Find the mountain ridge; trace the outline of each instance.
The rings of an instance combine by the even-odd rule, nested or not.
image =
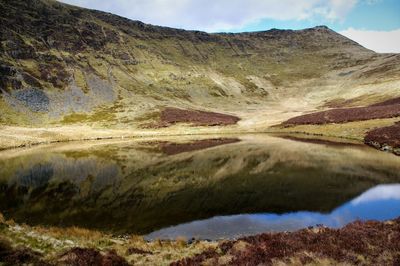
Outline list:
[[[324,109],[327,103],[343,99],[359,105],[371,104],[400,95],[397,89],[400,81],[400,54],[377,54],[324,26],[301,30],[282,30],[274,29],[258,32],[230,33],[210,33],[169,28],[147,24],[104,12],[81,8],[51,0],[17,1],[1,0],[0,33],[0,96],[0,125],[43,126],[81,124],[104,128],[130,128],[141,129],[143,124],[157,121],[163,109],[168,107],[225,113],[239,117],[238,129],[262,130],[295,116],[315,110]]]

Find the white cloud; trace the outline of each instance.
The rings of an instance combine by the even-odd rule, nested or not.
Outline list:
[[[400,200],[400,184],[396,184],[392,185],[380,185],[373,188],[365,192],[361,195],[355,199],[350,202],[354,205],[375,201],[384,200]]]
[[[111,12],[128,18],[153,24],[180,28],[210,31],[235,29],[263,19],[288,20],[297,20],[310,19],[321,16],[328,20],[342,20],[356,4],[358,0],[116,0],[112,1],[96,0],[60,0],[63,2],[85,7]]]
[[[339,33],[357,42],[363,46],[376,52],[383,53],[400,53],[400,29],[395,30],[391,31],[381,31],[359,30],[350,28]]]

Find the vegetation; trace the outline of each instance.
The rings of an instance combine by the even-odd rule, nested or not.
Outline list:
[[[216,243],[201,241],[196,241],[189,243],[181,238],[174,241],[162,241],[146,242],[142,237],[133,235],[115,236],[99,232],[75,227],[62,229],[55,227],[32,227],[25,225],[17,225],[11,220],[0,222],[0,263],[6,263],[6,265],[21,265],[25,263],[36,265],[69,265],[68,261],[72,253],[75,253],[74,259],[73,263],[78,263],[80,259],[84,265],[89,265],[91,261],[100,261],[107,258],[115,263],[114,265],[122,265],[123,261],[131,263],[135,265],[168,265],[172,262],[183,258],[187,256],[192,256],[210,248],[214,248]]]
[[[11,221],[0,221],[0,262],[6,265],[69,265],[73,264],[86,265],[162,265],[201,265],[207,264],[218,265],[258,264],[273,265],[333,264],[354,265],[386,264],[396,265],[400,254],[399,219],[393,221],[381,222],[355,222],[341,229],[331,229],[323,227],[310,228],[291,233],[271,233],[248,237],[232,241],[207,242],[203,241],[188,242],[182,238],[172,241],[158,241],[148,242],[137,236],[126,235],[119,237],[79,228],[69,228],[61,230],[57,228],[30,227],[26,225],[18,225]]]
[[[356,222],[348,225],[341,229],[332,229],[321,227],[305,229],[294,233],[271,233],[248,237],[219,244],[218,249],[206,251],[192,258],[187,258],[172,264],[176,266],[193,265],[260,265],[377,265],[395,265],[399,263],[400,247],[400,222],[398,218],[397,220],[382,223],[378,222]]]
[[[149,25],[102,12],[75,7],[51,0],[15,1],[0,1],[0,150],[54,142],[151,136],[252,132],[272,132],[301,133],[353,139],[360,143],[364,141],[373,146],[398,152],[400,64],[400,55],[375,53],[323,26],[298,31],[273,29],[261,32],[229,34],[212,34]],[[74,151],[51,149],[42,157],[41,148],[0,153],[0,207],[9,217],[0,216],[0,264],[67,265],[77,261],[90,264],[147,265],[178,264],[243,264],[244,260],[253,263],[308,263],[399,264],[399,222],[352,224],[341,231],[322,228],[304,230],[299,232],[261,235],[223,243],[178,239],[174,241],[147,241],[135,234],[144,234],[164,227],[217,215],[271,211],[284,212],[308,209],[327,212],[376,184],[398,182],[399,165],[396,157],[385,154],[379,156],[329,147],[324,150],[295,142],[275,139],[247,142],[231,139],[218,140],[212,139],[196,142],[169,143],[151,140],[147,143],[123,142],[118,146],[97,149],[89,143],[77,143]],[[64,179],[65,166],[77,174]],[[212,155],[204,155],[201,149],[214,148]],[[24,225],[27,216],[31,225]],[[354,109],[330,110],[350,107]]]
[[[1,29],[4,37],[1,41],[0,68],[1,77],[0,82],[0,124],[36,127],[51,127],[87,124],[94,128],[138,130],[144,132],[142,124],[159,122],[154,114],[168,107],[190,110],[198,110],[233,115],[241,119],[235,130],[265,131],[270,126],[315,109],[326,109],[338,100],[337,95],[341,95],[340,104],[371,104],[398,96],[400,56],[376,54],[323,26],[297,31],[275,29],[262,32],[231,34],[211,34],[153,26],[97,11],[84,9],[49,0],[36,0],[34,7],[21,0],[12,2],[1,1]],[[171,129],[174,133],[191,133],[192,129],[183,124],[180,130]],[[156,133],[161,129],[147,128],[146,132]],[[46,98],[47,104],[38,101],[40,95]],[[34,87],[35,95],[29,92]]]

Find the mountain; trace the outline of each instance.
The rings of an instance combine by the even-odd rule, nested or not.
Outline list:
[[[323,110],[338,104],[342,106],[363,106],[400,96],[400,54],[377,54],[324,26],[301,30],[284,30],[272,29],[267,31],[246,33],[208,33],[155,26],[98,11],[85,9],[49,0],[0,0],[0,125],[43,127],[82,124],[101,128],[154,130],[181,122],[190,123],[192,118],[222,114],[238,118],[229,120],[232,128],[261,130],[295,116],[315,110]],[[180,118],[165,120],[169,114],[164,110],[173,110]],[[216,117],[217,121],[198,125],[225,126]]]

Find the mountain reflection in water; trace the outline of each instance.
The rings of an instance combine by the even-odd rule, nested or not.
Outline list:
[[[184,137],[157,139],[74,143],[40,146],[30,149],[0,152],[0,211],[17,222],[33,225],[76,226],[121,234],[127,233],[144,234],[166,232],[165,236],[184,234],[183,229],[188,230],[187,236],[203,236],[209,238],[228,237],[263,230],[289,230],[317,223],[324,223],[335,226],[357,217],[356,208],[350,209],[346,203],[376,186],[400,183],[400,158],[365,147],[311,143],[259,134],[229,137],[203,137],[195,139]],[[395,209],[391,209],[382,201],[378,201],[377,207],[368,209],[374,219],[386,208],[389,214],[399,214]],[[193,221],[205,230],[190,228],[186,224]],[[353,211],[353,215],[345,216],[343,211],[336,214],[342,208]],[[211,221],[216,225],[204,226],[200,225]],[[241,222],[231,222],[237,218]]]
[[[313,212],[302,211],[282,214],[244,214],[229,216],[219,216],[204,220],[179,225],[156,231],[146,236],[146,239],[175,239],[179,237],[202,239],[217,239],[238,238],[242,236],[254,235],[266,232],[294,231],[312,226],[322,225],[334,228],[338,228],[357,220],[377,220],[382,221],[396,218],[400,216],[400,184],[393,185],[379,185],[369,190],[358,197],[343,205],[328,214]]]

